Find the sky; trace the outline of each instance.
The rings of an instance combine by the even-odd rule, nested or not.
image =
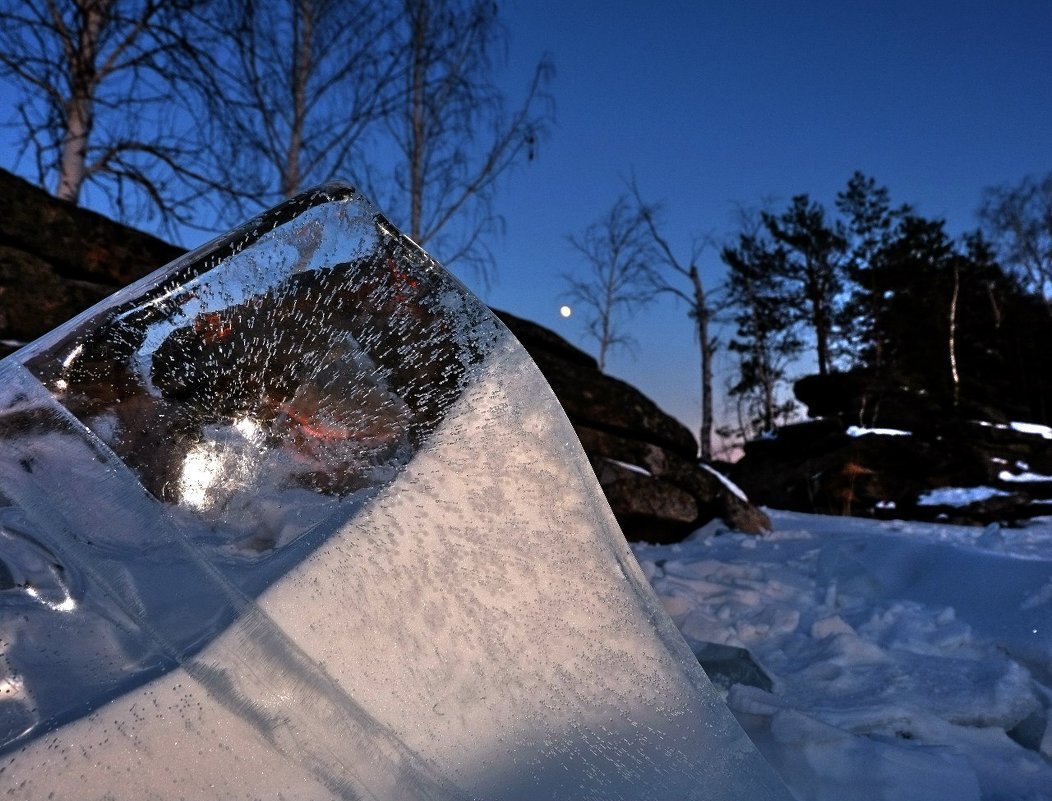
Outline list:
[[[544,324],[594,354],[581,313],[564,320],[558,313],[567,295],[564,274],[585,268],[566,236],[581,233],[626,191],[625,179],[633,175],[647,201],[663,204],[663,229],[679,255],[687,256],[693,237],[728,238],[735,230],[735,209],[772,201],[776,208],[805,191],[828,207],[856,169],[889,187],[894,202],[912,202],[923,215],[946,218],[951,234],[973,228],[982,188],[1052,171],[1052,0],[888,0],[861,2],[826,0],[716,0],[672,1],[504,0],[499,9],[509,36],[508,59],[499,79],[511,102],[521,95],[539,58],[547,53],[557,70],[550,87],[557,119],[535,160],[514,170],[501,185],[495,205],[507,228],[492,245],[497,265],[495,282],[488,288],[468,273],[461,276],[489,304]],[[667,296],[638,313],[624,327],[638,341],[634,351],[612,354],[606,371],[633,384],[696,432],[700,418],[698,350],[686,308]],[[711,291],[724,275],[715,248],[702,256],[703,278]],[[724,356],[718,381],[730,370]]]
[[[991,2],[928,0],[921,2],[744,1],[594,3],[583,0],[509,0],[500,7],[510,36],[508,65],[502,79],[510,97],[519,92],[540,55],[549,54],[557,71],[551,86],[557,121],[535,160],[505,181],[496,203],[507,224],[503,239],[495,243],[497,282],[488,292],[473,286],[492,305],[540,322],[593,353],[581,315],[559,317],[566,286],[561,274],[585,268],[565,237],[580,233],[613,204],[633,174],[646,200],[663,204],[665,230],[680,255],[687,256],[693,236],[727,237],[735,231],[735,209],[773,200],[776,208],[802,192],[829,206],[856,169],[890,188],[893,201],[913,203],[924,216],[945,218],[952,234],[974,229],[982,188],[1052,171],[1052,1]],[[610,357],[606,371],[631,382],[696,432],[700,417],[698,350],[685,306],[667,298],[637,313],[626,325],[638,347]],[[724,273],[716,250],[702,255],[703,278],[710,287],[718,286]]]

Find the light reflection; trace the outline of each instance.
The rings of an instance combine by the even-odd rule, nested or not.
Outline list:
[[[224,464],[220,454],[214,448],[207,446],[197,446],[187,453],[182,466],[179,482],[179,494],[182,503],[197,509],[204,509],[208,504],[209,491],[223,475]]]
[[[21,699],[24,695],[24,681],[19,676],[13,676],[9,677],[0,677],[0,700],[16,700]]]
[[[178,480],[178,496],[182,504],[201,511],[213,507],[237,487],[252,481],[258,467],[257,462],[263,454],[265,428],[259,421],[249,416],[244,416],[225,426],[208,427],[205,432],[206,439],[189,450],[183,459]]]
[[[258,442],[262,435],[262,428],[258,422],[254,418],[248,417],[244,417],[237,420],[234,424],[234,428],[248,440],[254,442]]]
[[[53,611],[62,612],[73,612],[77,607],[77,603],[68,593],[62,602],[56,603],[43,598],[35,587],[30,586],[26,586],[25,589],[26,594],[43,604]]]
[[[72,363],[76,360],[83,350],[83,344],[79,344],[72,349],[62,362],[62,367],[68,369]]]

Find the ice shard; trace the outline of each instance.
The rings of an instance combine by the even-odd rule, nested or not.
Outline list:
[[[533,362],[491,312],[348,186],[333,184],[300,196],[149,276],[0,363],[0,790],[23,799],[146,799],[785,799],[789,796],[730,715],[649,589],[610,513],[572,429]]]

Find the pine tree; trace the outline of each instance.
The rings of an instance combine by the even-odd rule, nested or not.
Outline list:
[[[822,376],[829,372],[833,363],[832,349],[838,334],[836,325],[838,301],[842,283],[842,266],[845,242],[827,222],[824,208],[805,194],[794,197],[788,209],[780,215],[762,214],[763,224],[771,238],[783,248],[784,254],[780,267],[784,276],[784,302],[797,311],[801,323],[809,328],[814,338],[818,371]]]
[[[839,328],[845,333],[844,348],[853,366],[867,365],[880,372],[884,360],[883,347],[879,333],[884,327],[882,321],[886,301],[896,288],[888,285],[880,270],[880,256],[892,243],[899,221],[912,210],[908,206],[892,207],[887,188],[877,185],[874,179],[855,171],[846,189],[837,195],[836,206],[842,217],[837,226],[845,247],[844,273],[848,288],[847,298],[839,312]]]
[[[794,403],[781,400],[780,390],[786,381],[789,364],[802,353],[803,343],[796,332],[798,319],[797,310],[785,301],[789,292],[785,278],[788,255],[784,247],[767,242],[757,233],[741,233],[735,247],[725,247],[720,256],[728,268],[727,301],[735,309],[736,334],[727,347],[739,355],[739,378],[729,391],[742,402],[747,412],[747,419],[743,419],[740,434],[743,438],[774,431],[780,419],[787,415]]]

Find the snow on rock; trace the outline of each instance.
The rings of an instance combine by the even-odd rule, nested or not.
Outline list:
[[[699,462],[699,465],[702,469],[716,477],[725,488],[742,501],[747,502],[750,501],[744,491],[728,478],[718,471],[708,465]]]
[[[1013,430],[1021,433],[1037,435],[1045,439],[1052,439],[1052,429],[1048,426],[1038,424],[1023,422],[1013,422],[1008,425]]]
[[[647,476],[653,476],[652,472],[638,465],[611,458],[604,457],[604,461],[618,466],[624,469],[637,474]]]
[[[1004,469],[998,476],[999,480],[1009,483],[1018,482],[1052,482],[1052,476],[1026,471],[1016,474]]]
[[[849,437],[858,437],[870,435],[889,436],[911,436],[913,432],[890,428],[869,428],[857,426],[851,426],[847,428],[846,433]]]
[[[635,554],[660,598],[691,647],[709,642],[745,648],[773,685],[771,692],[741,683],[729,687],[726,700],[742,725],[799,799],[910,799],[934,801],[1052,798],[1052,520],[1020,529],[982,529],[893,521],[887,523],[772,511],[774,533],[762,540],[731,533],[715,536],[710,525],[677,546],[636,545]]]
[[[921,495],[917,501],[917,506],[942,506],[965,507],[975,503],[981,503],[995,497],[1008,497],[1011,493],[991,487],[979,486],[977,487],[945,487],[932,490]]]

